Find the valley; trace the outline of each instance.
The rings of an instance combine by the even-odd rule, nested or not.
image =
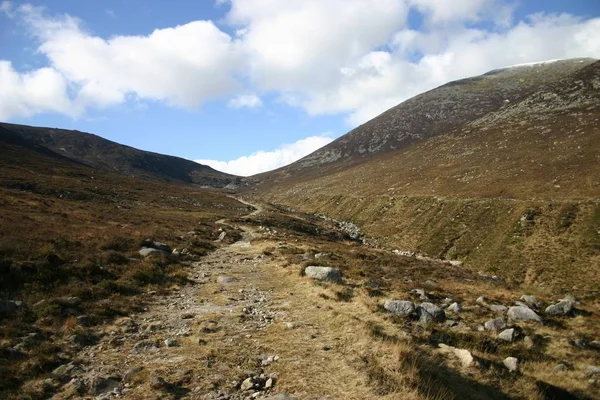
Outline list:
[[[600,62],[592,59],[574,59],[506,68],[448,84],[408,100],[289,166],[243,179],[187,160],[134,149],[83,132],[0,123],[0,397],[10,399],[381,399],[600,399]]]

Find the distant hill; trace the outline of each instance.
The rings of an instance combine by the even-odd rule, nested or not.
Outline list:
[[[329,144],[298,161],[282,168],[255,176],[255,180],[262,182],[270,182],[282,180],[289,176],[295,177],[321,175],[327,171],[340,171],[374,157],[399,150],[407,146],[447,132],[507,106],[529,95],[547,85],[560,80],[594,62],[594,59],[581,58],[510,67],[491,71],[483,75],[451,82],[437,88],[414,97],[386,111],[377,117],[356,128]]]
[[[271,201],[303,210],[323,213],[335,218],[354,222],[383,246],[414,251],[439,258],[462,260],[468,267],[503,276],[520,284],[565,288],[572,286],[600,291],[597,278],[600,264],[600,60],[565,60],[551,63],[507,68],[477,77],[448,84],[400,104],[320,150],[287,167],[255,177],[258,182],[257,193]]]
[[[239,181],[238,177],[217,171],[208,166],[202,165],[186,159],[140,150],[104,139],[96,135],[78,131],[0,123],[0,140],[20,144],[38,152],[44,149],[55,154],[92,167],[144,179],[170,183],[189,184],[214,187],[220,188]]]

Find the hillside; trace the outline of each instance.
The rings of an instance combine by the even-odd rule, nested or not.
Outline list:
[[[130,176],[168,183],[190,184],[202,186],[219,187],[224,187],[230,183],[239,181],[237,177],[217,171],[209,167],[181,158],[144,151],[110,141],[89,133],[59,129],[0,123],[3,135],[0,140],[10,131],[37,148],[43,147],[57,154],[89,166]]]
[[[298,161],[280,169],[255,176],[256,180],[269,182],[284,179],[289,176],[319,175],[325,171],[338,171],[382,154],[399,150],[411,144],[442,134],[500,109],[538,90],[546,85],[553,83],[592,63],[594,59],[570,59],[529,65],[510,67],[491,71],[483,75],[452,82],[414,97],[392,108],[327,145]]]
[[[595,62],[551,82],[547,81],[536,90],[479,117],[455,123],[452,129],[393,151],[376,154],[356,165],[333,168],[302,169],[318,152],[285,169],[287,180],[282,169],[265,178],[257,193],[274,202],[354,222],[384,247],[414,251],[438,258],[462,260],[467,268],[499,275],[519,285],[565,291],[579,289],[591,293],[599,292],[600,245],[600,62]],[[391,110],[360,128],[385,125]],[[413,105],[422,101],[423,96],[407,101]],[[511,74],[526,67],[517,67],[508,70]],[[338,143],[351,143],[343,136]],[[454,83],[440,88],[457,87]],[[355,130],[347,136],[356,137]]]

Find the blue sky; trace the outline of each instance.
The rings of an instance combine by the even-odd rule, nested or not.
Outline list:
[[[0,1],[0,121],[82,130],[137,148],[198,160],[228,172],[247,175],[289,163],[408,98],[452,80],[482,73],[506,65],[572,57],[600,57],[600,2],[592,0],[550,1],[449,0],[254,0],[208,1],[108,0],[99,2],[55,0],[40,2]]]

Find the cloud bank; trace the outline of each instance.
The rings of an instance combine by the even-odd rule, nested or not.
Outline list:
[[[199,20],[142,35],[102,38],[86,30],[84,22],[70,15],[48,16],[43,9],[26,4],[18,7],[7,1],[0,2],[0,12],[24,22],[37,43],[37,49],[47,60],[47,67],[19,72],[9,60],[0,60],[0,119],[31,116],[39,113],[52,112],[78,117],[90,108],[101,109],[132,101],[160,102],[169,107],[193,109],[210,100],[227,99],[230,108],[260,107],[262,93],[274,94],[279,100],[313,115],[346,114],[349,126],[360,124],[404,100],[452,80],[479,74],[507,65],[569,57],[600,57],[600,18],[583,19],[569,14],[534,14],[518,21],[513,20],[514,3],[497,0],[436,1],[432,0],[306,0],[295,2],[284,0],[219,0],[226,14],[224,20],[235,33],[229,34],[208,20]],[[423,20],[422,28],[415,30],[408,25],[409,12],[419,13]]]
[[[285,144],[272,151],[260,151],[247,156],[243,156],[231,161],[205,160],[194,160],[201,164],[208,165],[220,171],[242,176],[249,176],[274,169],[291,163],[309,154],[331,142],[333,139],[326,134],[313,136],[302,139],[291,144]]]

